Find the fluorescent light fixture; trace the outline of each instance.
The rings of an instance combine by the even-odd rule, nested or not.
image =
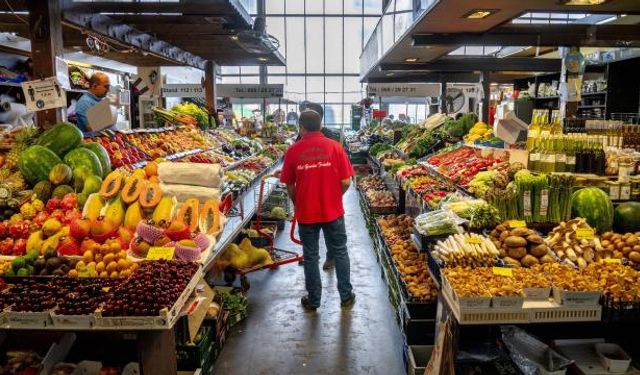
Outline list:
[[[239,39],[237,35],[230,35],[230,39],[234,40],[238,40]]]
[[[258,57],[257,59],[259,60],[257,61],[264,62],[268,61],[268,58],[264,57]]]
[[[610,0],[562,0],[558,3],[565,5],[580,6],[587,6],[600,5]]]
[[[393,72],[389,72],[385,74],[385,75],[389,77],[394,76],[395,73]]]
[[[483,19],[499,11],[500,10],[494,9],[474,9],[469,12],[463,16],[463,18],[472,19]]]
[[[614,16],[607,18],[603,20],[596,22],[597,25],[600,25],[608,23],[617,19],[619,17],[615,16]]]
[[[409,63],[417,62],[418,59],[416,58],[407,58],[406,57],[405,62],[411,62]]]

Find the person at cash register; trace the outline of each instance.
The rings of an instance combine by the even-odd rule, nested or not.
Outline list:
[[[82,95],[76,104],[77,127],[84,132],[90,131],[88,125],[87,110],[97,104],[106,96],[109,91],[110,85],[109,77],[105,74],[100,72],[95,72],[90,79],[90,87],[88,91]]]

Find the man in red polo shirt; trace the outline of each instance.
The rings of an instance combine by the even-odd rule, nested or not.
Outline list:
[[[303,245],[305,284],[308,295],[302,298],[302,304],[305,309],[311,311],[316,310],[320,305],[322,286],[319,268],[319,232],[323,231],[327,252],[331,253],[335,264],[338,289],[343,307],[351,307],[356,300],[350,281],[350,263],[346,245],[347,239],[344,221],[344,210],[341,196],[348,190],[353,173],[353,169],[342,146],[337,142],[325,137],[321,132],[321,117],[316,111],[308,109],[302,112],[299,119],[301,139],[290,147],[286,153],[280,179],[286,185],[290,196],[295,206],[295,213],[299,228],[299,234]]]

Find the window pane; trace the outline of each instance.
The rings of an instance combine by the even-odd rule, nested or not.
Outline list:
[[[343,0],[325,0],[325,13],[328,14],[342,14],[343,12]],[[345,0],[347,2],[351,0]]]
[[[325,99],[327,103],[338,103],[342,102],[343,91],[342,82],[342,77],[326,77],[326,88],[325,86],[326,94],[326,99]]]
[[[240,71],[242,75],[251,74],[259,74],[259,67],[257,66],[241,66],[240,69]]]
[[[284,1],[286,0],[267,0],[269,1],[265,1],[266,5],[266,14],[282,14],[285,12]]]
[[[221,74],[239,74],[239,67],[237,66],[222,66],[221,69]]]
[[[298,101],[305,100],[305,77],[291,77],[291,76],[287,78],[287,83],[285,87],[285,91],[284,96],[291,100]]]
[[[305,65],[304,36],[304,18],[300,17],[291,17],[287,19],[287,71],[290,73],[304,73]],[[287,5],[292,2],[288,0]]]
[[[323,1],[321,0],[312,0],[310,1],[306,1],[306,13],[309,14],[323,14]],[[297,0],[301,2],[303,1],[299,0]]]
[[[396,7],[395,12],[402,11],[412,10],[412,0],[396,0]]]
[[[285,17],[266,17],[267,33],[273,35],[280,43],[278,51],[285,57]]]
[[[367,14],[376,14],[380,15],[382,12],[382,0],[364,0],[364,8],[365,6],[364,13]]]
[[[325,17],[325,24],[326,35],[325,40],[325,49],[327,53],[325,55],[325,73],[342,73],[343,51],[343,18],[339,17]]]
[[[318,103],[324,103],[324,94],[325,90],[324,83],[324,77],[307,77],[307,100]]]
[[[236,84],[240,83],[240,77],[238,76],[225,76],[221,77],[221,83],[226,84]]]
[[[373,17],[364,17],[364,44],[365,46],[375,28],[379,20],[379,18]]]
[[[314,18],[306,17],[307,28],[306,31],[307,42],[306,46],[307,68],[307,73],[324,73],[324,65],[323,22],[323,18],[315,17]],[[301,48],[302,46],[297,47]]]
[[[359,73],[360,67],[360,63],[359,58],[362,51],[362,47],[361,43],[362,39],[362,18],[345,18],[344,45],[344,73]]]
[[[286,3],[286,10],[287,14],[303,14],[304,12],[304,1],[302,0],[287,0]]]
[[[362,14],[363,0],[344,0],[344,13],[347,14]]]
[[[324,106],[325,117],[324,115],[324,124],[329,126],[341,124],[343,120],[342,108],[342,104],[328,104]]]
[[[267,69],[267,74],[284,74],[286,71],[286,67],[284,66],[268,66]]]
[[[259,82],[259,77],[257,76],[241,76],[241,83],[244,84],[258,84]]]

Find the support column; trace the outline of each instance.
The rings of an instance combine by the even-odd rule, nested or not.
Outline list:
[[[446,99],[447,83],[443,76],[441,79],[440,104],[442,113],[446,114],[448,113]]]
[[[210,124],[216,127],[218,126],[217,106],[216,103],[217,91],[215,75],[216,67],[216,63],[210,60],[206,62],[205,71],[205,79],[204,83],[205,89],[205,93],[206,107],[208,111]]]
[[[267,84],[267,65],[259,65],[259,82],[262,86]],[[265,7],[265,0],[257,0],[256,4],[257,16],[260,17],[265,17],[266,12]],[[263,98],[261,105],[261,110],[263,117],[266,123],[267,109],[266,98]]]
[[[486,71],[482,71],[481,74],[480,82],[482,86],[483,92],[482,106],[481,121],[482,121],[488,124],[489,118],[490,96],[491,96],[490,87],[490,72]]]
[[[55,63],[56,56],[61,56],[63,48],[62,29],[61,21],[62,15],[61,11],[60,0],[50,0],[46,1],[26,1],[29,13],[29,23],[34,79],[56,76]],[[46,110],[36,112],[36,119],[38,127],[43,129],[63,120],[63,108]]]

